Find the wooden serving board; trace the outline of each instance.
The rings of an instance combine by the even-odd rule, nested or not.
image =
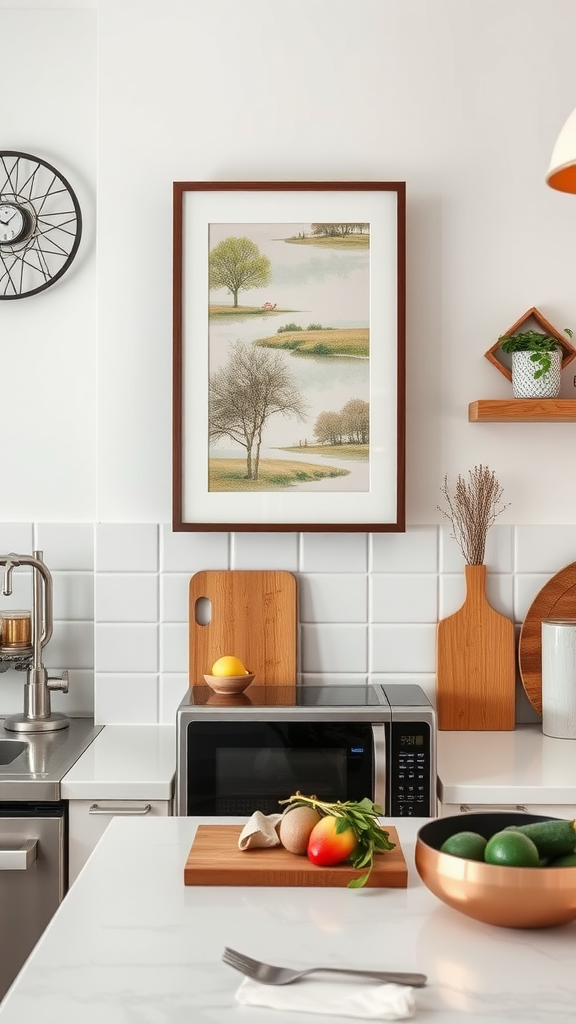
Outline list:
[[[515,639],[513,623],[490,606],[485,595],[486,565],[465,565],[467,590],[465,602],[457,612],[438,623],[436,671],[437,723],[440,730],[513,730],[515,726]]]
[[[244,826],[230,825],[199,825],[184,868],[184,885],[229,886],[346,887],[349,881],[363,874],[363,869],[357,870],[343,863],[332,867],[319,867],[311,863],[306,856],[298,856],[289,852],[282,847],[258,848],[241,852],[237,842]],[[393,850],[376,854],[375,863],[367,884],[371,887],[406,888],[408,875],[407,867],[395,827],[385,825],[390,841],[397,844]]]
[[[204,684],[204,674],[209,673],[214,662],[221,656],[232,655],[238,657],[249,671],[255,673],[254,685],[295,685],[297,675],[297,603],[296,580],[291,573],[284,571],[233,570],[229,571],[208,570],[198,572],[191,578],[189,586],[189,677],[190,685]],[[211,616],[208,625],[198,621],[197,609],[207,606],[203,603],[196,605],[204,597],[210,602]]]
[[[542,664],[541,631],[542,621],[549,618],[576,618],[576,561],[569,564],[553,576],[537,594],[528,611],[521,629],[519,645],[519,666],[523,687],[532,706],[538,713],[542,714]]]

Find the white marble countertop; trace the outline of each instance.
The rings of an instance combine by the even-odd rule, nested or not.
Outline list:
[[[438,731],[438,797],[444,803],[492,803],[576,805],[576,740],[550,738],[542,734],[541,725],[518,725],[514,731],[493,732]]]
[[[61,787],[62,799],[119,799],[170,800],[173,794],[176,759],[176,726],[166,725],[106,725],[62,780]]]
[[[115,818],[0,1006],[0,1024],[104,1024],[191,1024],[202,1021],[218,1024],[264,1021],[268,1024],[303,1024],[307,1020],[331,1022],[333,1018],[276,1011],[250,1010],[239,1006],[233,998],[241,977],[220,961],[225,944],[271,962],[305,966],[319,964],[386,967],[424,972],[429,977],[426,989],[416,989],[416,1020],[425,1024],[538,1024],[574,1020],[576,923],[542,931],[501,929],[470,920],[439,902],[420,882],[414,868],[413,840],[422,819],[394,819],[410,871],[408,889],[347,889],[183,886],[183,869],[198,822],[194,817],[147,819]]]

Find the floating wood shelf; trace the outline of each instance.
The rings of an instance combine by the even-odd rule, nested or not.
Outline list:
[[[570,399],[515,399],[497,400],[487,399],[473,402],[469,404],[469,413],[468,418],[470,422],[559,422],[576,421],[576,400]]]

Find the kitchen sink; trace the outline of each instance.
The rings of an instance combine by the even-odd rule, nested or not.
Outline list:
[[[29,747],[27,742],[15,740],[0,740],[0,765],[6,765],[12,762]]]

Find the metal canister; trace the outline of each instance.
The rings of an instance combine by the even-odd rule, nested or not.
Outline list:
[[[26,610],[11,610],[5,610],[0,612],[0,646],[4,648],[15,649],[28,648],[31,644],[31,612]]]

